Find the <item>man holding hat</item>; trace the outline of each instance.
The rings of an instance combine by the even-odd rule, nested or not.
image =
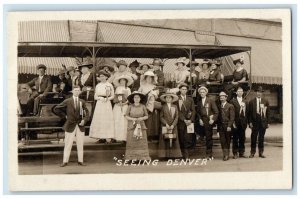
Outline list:
[[[229,154],[231,139],[231,132],[233,123],[235,118],[235,115],[234,106],[226,101],[228,96],[225,92],[221,91],[219,95],[220,99],[219,115],[218,124],[218,128],[223,155],[223,161],[227,161],[229,158]]]
[[[258,136],[258,141],[259,157],[262,158],[266,158],[263,154],[264,150],[264,138],[266,130],[269,126],[269,103],[267,99],[263,98],[263,93],[264,91],[260,85],[256,91],[256,97],[249,102],[249,119],[248,117],[249,126],[252,130],[251,137],[251,150],[249,158],[253,158],[256,152],[256,148],[257,138]]]
[[[198,115],[200,126],[204,128],[202,128],[206,137],[206,153],[207,159],[213,159],[212,149],[213,145],[212,135],[213,136],[212,128],[214,124],[217,120],[219,112],[215,102],[207,97],[208,90],[206,87],[202,86],[198,89],[201,98],[198,102],[196,111]]]
[[[37,92],[36,92],[31,96],[31,100],[29,101],[33,101],[34,106],[33,109],[33,115],[37,115],[38,113],[39,108],[40,100],[45,98],[46,97],[48,92],[50,92],[52,88],[52,84],[51,79],[49,76],[45,75],[45,72],[47,67],[43,64],[39,64],[36,68],[37,68],[38,74],[39,76],[35,78],[29,82],[27,84],[31,87],[35,86]],[[33,104],[31,103],[30,103],[28,104]]]

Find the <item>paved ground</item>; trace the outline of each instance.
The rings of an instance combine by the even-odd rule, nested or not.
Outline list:
[[[187,164],[185,165],[181,161],[181,165],[174,160],[169,162],[165,161],[153,162],[149,165],[129,166],[124,165],[124,160],[122,166],[118,166],[120,163],[121,159],[125,152],[125,144],[114,144],[110,145],[100,144],[94,144],[95,140],[91,139],[87,136],[85,138],[85,150],[84,157],[85,161],[88,165],[85,167],[81,167],[77,165],[76,147],[74,145],[69,164],[67,167],[62,168],[58,167],[62,160],[63,152],[63,142],[57,144],[53,144],[48,151],[29,153],[27,152],[19,154],[19,170],[20,174],[84,174],[111,173],[153,173],[168,172],[172,173],[177,172],[215,172],[238,171],[273,171],[282,169],[282,149],[283,145],[282,140],[282,125],[279,124],[273,125],[267,130],[265,137],[265,154],[268,158],[264,159],[256,157],[252,159],[244,158],[235,160],[231,158],[229,161],[224,162],[222,159],[222,152],[219,140],[214,140],[214,148],[213,148],[215,159],[205,163],[202,159],[204,151],[204,143],[200,143],[192,153],[191,160],[191,165]],[[153,159],[156,159],[156,155],[157,143],[149,143],[150,154]],[[246,154],[249,155],[250,147],[250,137],[251,131],[247,128],[246,135]],[[214,138],[218,138],[216,134]]]

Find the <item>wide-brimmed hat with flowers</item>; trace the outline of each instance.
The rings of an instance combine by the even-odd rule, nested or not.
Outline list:
[[[183,65],[186,65],[186,59],[183,57],[179,58],[178,58],[175,63],[175,65],[178,65],[178,63],[183,63]]]
[[[104,70],[99,70],[101,71],[97,71],[97,76],[103,75],[107,77],[108,79],[110,76],[111,75]]]
[[[120,86],[120,80],[123,79],[127,80],[127,86],[130,86],[133,82],[133,78],[131,76],[127,75],[122,75],[117,77],[113,80],[113,84],[117,87]]]

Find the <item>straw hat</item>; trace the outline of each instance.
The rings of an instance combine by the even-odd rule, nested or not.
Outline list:
[[[178,58],[175,63],[175,65],[178,65],[178,63],[183,63],[183,65],[186,65],[186,59],[181,57],[182,58]]]
[[[123,60],[121,60],[117,63],[117,67],[121,66],[122,65],[126,66],[127,68],[128,64]]]
[[[198,88],[198,92],[199,94],[200,90],[205,90],[206,92],[207,93],[208,93],[208,89],[204,86],[200,86],[200,88]]]
[[[47,68],[44,64],[40,64],[36,66],[36,69],[39,70],[41,68],[43,68],[45,71]]]
[[[164,99],[168,96],[171,96],[172,98],[172,103],[176,102],[177,100],[178,102],[178,96],[175,94],[169,91],[166,92],[166,93],[160,96],[161,101],[166,102],[166,99]]]
[[[113,80],[113,84],[117,87],[118,86],[120,86],[120,80],[123,79],[127,80],[127,86],[130,86],[133,82],[133,80],[131,76],[127,75],[122,75],[117,77]]]

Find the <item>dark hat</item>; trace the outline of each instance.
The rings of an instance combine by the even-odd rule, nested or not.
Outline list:
[[[130,95],[129,95],[127,99],[132,105],[134,102],[134,100],[133,99],[135,95],[139,95],[141,99],[140,103],[145,104],[147,102],[147,98],[146,95],[143,94],[143,93],[136,91],[135,91]]]
[[[114,66],[113,66],[108,63],[101,63],[97,68],[98,71],[103,70],[106,66],[109,70],[109,71],[113,72],[114,70]]]
[[[241,56],[240,58],[233,60],[233,62],[236,66],[237,63],[244,64],[244,56]]]
[[[221,66],[222,64],[220,60],[212,60],[210,63],[210,65],[215,64],[217,66]]]
[[[121,65],[125,65],[127,68],[128,64],[123,60],[121,60],[117,63],[117,67],[119,67]]]
[[[187,66],[188,67],[190,67],[190,64],[196,66],[200,65],[199,64],[199,63],[195,61],[192,61],[188,63]]]
[[[140,64],[136,59],[134,62],[133,60],[133,62],[129,64],[129,68],[134,67],[138,68]]]
[[[89,60],[87,59],[79,65],[78,66],[79,69],[81,70],[82,67],[88,67],[90,70],[93,66],[93,63]]]
[[[149,68],[147,69],[151,69],[152,68],[150,64],[144,63],[143,64],[139,64],[141,65],[137,68],[140,70],[142,70],[143,66],[145,66],[145,65]]]
[[[183,87],[187,87],[188,89],[188,85],[186,83],[182,83],[177,87],[180,89]]]
[[[45,71],[47,68],[44,64],[40,64],[36,66],[37,70],[40,70],[38,69],[43,68]]]
[[[111,75],[104,70],[101,70],[97,72],[97,74],[98,76],[103,75],[107,77],[108,79],[110,76]]]
[[[257,92],[264,92],[263,88],[261,87],[263,86],[260,86],[256,89],[254,90]]]
[[[223,91],[222,90],[219,94],[219,96],[224,96],[228,97],[228,95]]]
[[[153,61],[152,65],[154,65],[156,63],[160,66],[164,66],[164,65],[163,61],[159,58],[154,58]]]
[[[208,59],[204,59],[201,64],[201,66],[204,64],[210,65],[211,64],[209,60]]]

